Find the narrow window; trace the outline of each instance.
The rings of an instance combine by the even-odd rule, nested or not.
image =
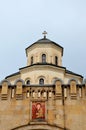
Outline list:
[[[47,94],[45,90],[43,93],[43,97],[46,98]]]
[[[11,97],[14,98],[15,92],[13,87],[12,90]]]
[[[55,56],[55,65],[58,65],[58,58],[59,57]]]
[[[46,55],[44,54],[42,54],[42,63],[46,63]]]
[[[33,55],[31,58],[31,66],[33,63]]]
[[[39,89],[38,94],[38,98],[42,97],[41,96],[41,93]]]
[[[34,99],[35,97],[35,91],[33,89],[32,96]]]
[[[28,99],[30,95],[29,90],[27,90],[26,96]]]
[[[44,85],[44,79],[42,77],[40,80],[39,78],[39,83],[40,85]]]
[[[52,96],[52,92],[50,90],[49,92],[49,98],[53,97]]]
[[[27,80],[26,83],[28,85],[30,85],[30,80]]]

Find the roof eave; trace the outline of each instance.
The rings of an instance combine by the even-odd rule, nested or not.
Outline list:
[[[5,77],[5,79],[8,79],[9,78],[20,74],[20,72],[15,72],[17,73],[14,73]]]
[[[46,43],[52,43],[57,46],[61,48],[62,50],[62,57],[63,55],[64,48],[58,44],[52,41]],[[32,46],[38,43],[41,43],[37,41],[38,42],[35,42],[25,49],[26,53],[26,57],[27,55],[27,49],[31,48]],[[43,43],[45,42],[40,42]]]

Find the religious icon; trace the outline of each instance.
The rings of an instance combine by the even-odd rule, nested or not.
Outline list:
[[[45,119],[45,103],[43,102],[33,102],[32,105],[32,119],[34,120],[35,119],[39,121],[41,121]]]

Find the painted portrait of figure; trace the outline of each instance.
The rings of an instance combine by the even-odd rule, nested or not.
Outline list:
[[[43,102],[33,102],[32,105],[32,118],[33,120],[37,120],[41,121],[45,119],[45,103]]]

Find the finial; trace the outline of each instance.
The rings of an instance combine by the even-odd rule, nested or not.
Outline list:
[[[47,32],[45,30],[42,34],[44,35],[44,40],[46,37]]]

